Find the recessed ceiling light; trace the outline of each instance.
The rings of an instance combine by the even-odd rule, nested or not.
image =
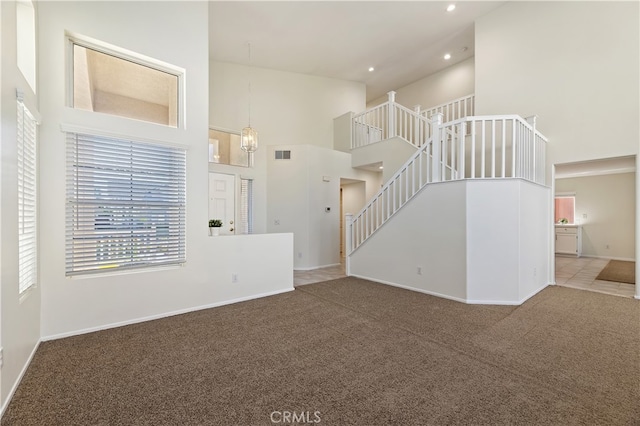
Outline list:
[[[445,61],[446,60],[449,60],[451,57],[452,56],[448,53],[447,52],[444,56]]]
[[[451,4],[446,8],[447,12],[453,12],[451,11],[455,10],[456,6],[455,4]]]
[[[373,72],[374,71],[374,67],[369,67],[368,70],[369,72]]]
[[[379,168],[381,171],[384,167],[383,166],[379,166]]]

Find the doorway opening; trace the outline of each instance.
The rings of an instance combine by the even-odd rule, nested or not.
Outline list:
[[[367,200],[366,197],[366,182],[361,180],[342,178],[340,180],[340,224],[339,228],[340,236],[340,259],[343,260],[346,254],[345,245],[345,215],[348,214],[356,215],[364,206]]]
[[[555,165],[554,184],[555,197],[570,195],[574,198],[574,222],[566,221],[554,223],[554,236],[553,240],[555,268],[555,282],[559,285],[629,297],[636,290],[634,284],[598,279],[600,272],[612,261],[637,262],[636,243],[637,211],[637,183],[636,156],[627,156],[581,162]],[[554,218],[568,216],[554,211]],[[569,236],[572,247],[568,251]]]

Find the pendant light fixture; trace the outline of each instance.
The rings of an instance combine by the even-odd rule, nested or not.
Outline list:
[[[255,152],[258,147],[258,134],[256,130],[251,127],[251,80],[250,76],[251,70],[251,45],[252,44],[248,43],[249,61],[249,66],[248,91],[249,97],[248,126],[242,129],[241,138],[241,149],[249,153]]]

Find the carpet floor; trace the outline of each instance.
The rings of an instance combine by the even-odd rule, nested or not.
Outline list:
[[[346,278],[303,286],[285,294],[64,339],[42,343],[4,415],[0,425],[257,425],[288,424],[354,425],[638,425],[640,417],[640,303],[636,300],[560,287],[549,287],[519,307],[468,305],[354,278]]]
[[[610,260],[596,278],[596,280],[600,280],[624,283],[635,284],[635,262],[629,261]]]

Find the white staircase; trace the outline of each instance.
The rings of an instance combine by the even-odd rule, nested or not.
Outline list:
[[[452,190],[467,194],[457,199],[466,219],[460,224],[443,224],[457,234],[456,227],[475,225],[465,232],[476,232],[484,226],[476,219],[491,211],[491,215],[501,214],[500,210],[485,209],[482,203],[467,202],[482,193],[493,194],[487,203],[500,202],[497,187],[510,188],[505,205],[519,212],[516,221],[505,232],[511,235],[505,239],[519,252],[528,249],[522,236],[526,232],[530,241],[536,240],[538,245],[544,246],[546,221],[545,154],[547,139],[537,130],[535,117],[524,119],[517,115],[483,116],[460,116],[473,110],[473,95],[455,100],[448,104],[423,111],[412,111],[398,105],[391,93],[389,102],[353,117],[352,147],[359,148],[392,137],[400,137],[418,148],[415,152],[382,187],[360,212],[346,217],[345,247],[347,255],[347,274],[351,274],[351,259],[358,259],[358,265],[368,264],[359,255],[358,250],[373,237],[414,199],[430,186],[447,182],[468,182],[462,186],[450,186]],[[425,197],[411,209],[412,213],[403,215],[403,221],[410,217],[413,223],[396,227],[405,236],[399,240],[386,232],[382,240],[374,244],[376,256],[381,252],[406,251],[408,245],[415,248],[422,244],[431,247],[426,251],[433,254],[434,242],[411,241],[411,226],[417,234],[424,225],[418,218],[428,210],[452,208],[442,204],[447,198],[428,196],[439,202],[424,203]],[[505,296],[511,289],[506,290],[495,297],[496,303],[523,299],[539,289],[541,277],[537,273],[547,269],[538,256],[532,256],[537,262],[533,268],[535,279],[513,292],[518,296]],[[478,241],[468,235],[457,242],[456,257],[467,260],[461,265],[472,265],[467,248],[478,247]],[[482,294],[484,285],[469,284],[472,280],[468,278],[468,286],[458,290],[454,298],[465,301],[471,300],[466,296],[473,293],[475,300],[487,300]],[[401,281],[414,279],[406,276],[406,270],[398,273],[398,279],[392,279],[386,270],[380,272],[382,278],[361,272],[355,275],[402,286]],[[527,212],[527,203],[535,204],[534,232],[521,219]],[[373,251],[369,247],[362,256],[371,258]],[[493,223],[496,232],[502,232],[501,223]],[[447,251],[447,240],[439,242],[443,251]],[[474,204],[476,212],[468,211],[466,206]],[[467,272],[479,277],[478,268]],[[472,182],[487,182],[487,185],[471,185]],[[502,256],[501,249],[497,249],[495,258]],[[447,295],[439,289],[432,294]],[[443,122],[445,114],[452,120]],[[423,267],[418,267],[419,275],[423,274]],[[505,282],[515,281],[510,276]],[[413,254],[409,249],[406,258]],[[433,193],[443,194],[441,189]]]
[[[535,129],[535,117],[526,120],[516,115],[490,116],[467,116],[442,124],[443,113],[437,111],[426,126],[415,114],[410,120],[402,118],[401,123],[421,123],[418,127],[426,130],[417,132],[408,132],[407,136],[427,137],[419,148],[358,214],[352,217],[347,238],[347,253],[353,252],[420,191],[429,183],[467,179],[485,179],[518,178],[545,185],[545,150],[547,139]],[[354,119],[354,129],[363,124]],[[382,135],[394,134],[385,130]],[[386,105],[386,111],[393,111]],[[384,121],[384,115],[379,122]]]

